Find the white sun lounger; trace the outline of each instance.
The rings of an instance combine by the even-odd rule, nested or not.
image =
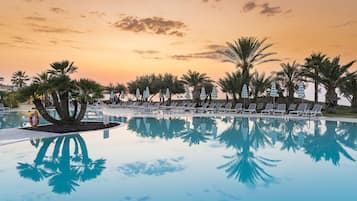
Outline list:
[[[314,117],[318,115],[322,115],[322,105],[320,104],[315,104],[313,108],[310,110],[306,110],[303,114],[307,116],[314,116]]]
[[[271,114],[274,110],[274,105],[271,103],[267,103],[264,110],[261,111],[261,114]]]
[[[220,108],[219,111],[222,112],[229,112],[232,108],[232,103],[230,102],[228,103],[226,103],[223,108]]]
[[[248,107],[248,109],[245,109],[244,112],[246,113],[253,114],[251,113],[256,113],[256,109],[257,105],[256,103],[251,103]]]
[[[289,114],[296,115],[302,115],[307,109],[307,104],[305,103],[300,103],[298,106],[297,110],[291,111],[290,110]]]
[[[286,112],[286,104],[278,104],[276,109],[273,110],[274,115],[275,114],[279,114],[284,115]]]

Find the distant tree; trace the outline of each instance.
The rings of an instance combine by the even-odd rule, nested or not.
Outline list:
[[[17,72],[13,73],[11,80],[12,84],[16,87],[21,88],[25,86],[27,81],[31,80],[30,79],[27,74],[23,71],[15,71]]]
[[[320,73],[320,69],[323,63],[328,59],[326,55],[321,53],[314,53],[309,56],[310,57],[305,58],[305,63],[306,64],[302,65],[302,75],[307,78],[307,81],[314,83],[314,102],[317,103],[318,101],[319,81]]]
[[[193,88],[192,95],[193,93],[193,100],[197,103],[201,102],[200,101],[200,93],[201,89],[205,84],[214,82],[204,73],[200,73],[196,71],[193,71],[189,70],[186,74],[182,75],[181,79],[183,83]]]
[[[170,97],[172,95],[171,94],[175,94],[184,93],[184,86],[182,82],[177,78],[178,77],[171,74],[167,73],[165,74],[161,74],[155,75],[155,74],[140,76],[135,79],[127,84],[128,91],[129,93],[134,95],[136,94],[136,90],[139,89],[142,95],[147,86],[148,87],[150,91],[151,97],[148,99],[150,100],[157,94],[161,91],[165,93],[167,88],[169,89],[170,93]]]
[[[287,90],[287,94],[289,101],[293,101],[294,99],[294,93],[296,88],[297,90],[297,85],[302,79],[301,71],[298,64],[294,61],[293,63],[283,63],[280,65],[282,69],[281,70],[281,71],[276,72],[276,79],[281,85],[283,87]]]
[[[343,87],[345,84],[353,74],[349,74],[348,71],[352,66],[355,62],[355,60],[343,65],[340,64],[340,57],[336,57],[331,60],[329,59],[325,60],[323,64],[320,66],[319,79],[318,81],[324,86],[326,90],[325,101],[327,105],[327,111],[330,112],[335,113],[338,100],[336,89],[339,88]]]

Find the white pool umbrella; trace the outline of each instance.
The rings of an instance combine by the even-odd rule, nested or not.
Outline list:
[[[275,82],[272,82],[270,92],[270,96],[273,97],[273,104],[275,104],[275,97],[278,97],[278,95]]]
[[[213,86],[211,94],[211,96],[213,99],[217,99],[218,97],[217,87],[215,86]]]
[[[298,98],[302,99],[302,102],[305,97],[305,92],[304,85],[301,81],[298,85],[298,89],[297,94],[298,94]]]
[[[165,95],[168,100],[171,96],[169,88],[167,88],[166,91]]]
[[[246,104],[245,105],[245,100],[247,97],[248,99],[248,88],[246,84],[244,84],[241,92],[241,98],[243,98],[244,100],[244,108]]]
[[[139,100],[141,96],[139,88],[137,88],[136,91],[136,98]]]
[[[207,97],[205,88],[203,87],[201,88],[200,99],[203,100]]]
[[[125,98],[125,94],[124,91],[121,91],[120,98],[123,99]]]
[[[248,88],[246,84],[244,84],[241,92],[241,98],[248,98]]]
[[[185,89],[185,98],[187,99],[191,99],[191,96],[189,88],[186,86]]]
[[[110,93],[110,101],[113,101],[114,99],[114,92],[112,90]]]
[[[145,90],[143,95],[144,97],[142,98],[147,99],[148,99],[150,95],[150,91],[148,85]]]

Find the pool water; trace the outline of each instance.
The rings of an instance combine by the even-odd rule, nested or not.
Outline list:
[[[42,200],[61,201],[99,200],[112,201],[188,201],[279,200],[357,200],[355,189],[357,185],[357,124],[331,121],[293,120],[262,118],[218,117],[157,118],[117,117],[116,120],[124,122],[123,126],[104,131],[96,131],[85,133],[17,143],[0,147],[0,157],[2,161],[0,168],[0,201]]]

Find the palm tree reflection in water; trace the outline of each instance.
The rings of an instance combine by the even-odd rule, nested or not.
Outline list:
[[[42,143],[33,164],[19,162],[17,168],[20,174],[23,178],[30,179],[36,182],[39,182],[48,178],[48,185],[52,187],[52,192],[60,194],[69,194],[74,191],[76,187],[78,187],[80,182],[85,182],[97,178],[105,168],[105,159],[93,160],[89,157],[87,147],[83,138],[78,134],[75,135],[63,136],[45,139],[42,140]],[[71,148],[74,148],[73,153],[71,153]]]
[[[284,120],[277,118],[242,118],[236,117],[232,118],[228,117],[220,119],[205,117],[192,117],[192,121],[188,121],[181,118],[164,119],[146,118],[133,118],[128,121],[128,128],[143,137],[169,139],[180,138],[190,146],[207,143],[217,140],[228,148],[234,149],[235,154],[223,157],[230,160],[228,162],[218,167],[218,169],[224,169],[228,178],[233,178],[245,184],[253,186],[260,183],[268,184],[276,180],[275,178],[267,172],[267,168],[276,167],[280,161],[262,156],[257,156],[257,151],[267,146],[275,147],[280,145],[280,150],[294,153],[300,151],[308,155],[316,162],[323,160],[331,161],[333,165],[338,165],[341,159],[341,155],[349,160],[355,161],[347,151],[346,148],[357,150],[357,124],[332,122],[326,121],[325,125],[327,129],[320,129],[321,121],[299,120]],[[230,125],[227,129],[222,132],[217,134],[217,121]]]
[[[247,118],[243,119],[234,118],[232,126],[222,133],[219,137],[220,142],[225,143],[227,147],[231,147],[236,150],[236,154],[229,156],[225,156],[223,157],[230,160],[230,161],[218,167],[218,169],[225,169],[228,178],[233,178],[245,184],[254,186],[259,181],[263,181],[264,185],[274,181],[274,177],[272,176],[263,169],[263,166],[270,167],[275,167],[277,162],[280,160],[274,160],[270,159],[260,156],[255,156],[255,152],[251,151],[251,146],[257,151],[259,147],[263,147],[267,144],[271,145],[271,142],[264,131],[260,128],[257,119],[255,119],[252,130],[249,129],[249,121]]]

